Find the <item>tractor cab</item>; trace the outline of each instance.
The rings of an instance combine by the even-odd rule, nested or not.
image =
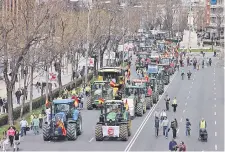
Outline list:
[[[158,89],[158,83],[156,78],[151,78],[150,83],[151,88],[153,92],[157,91]]]
[[[130,85],[125,87],[125,92],[124,96],[127,97],[132,96],[136,96],[137,98],[141,98],[142,95],[145,94],[145,87],[142,85],[135,86],[137,85],[133,86],[135,85]]]
[[[145,79],[133,79],[132,81],[132,85],[137,86],[143,86],[146,88],[144,89],[146,94],[147,96],[147,89],[150,85],[150,81],[148,81]]]
[[[146,61],[147,63],[150,62],[150,58],[151,56],[149,52],[139,52],[137,55],[136,67],[145,67],[146,65]]]
[[[158,68],[159,69],[157,64],[152,64],[148,65],[148,71],[147,72],[150,78],[156,78],[158,74],[158,70],[159,72]]]
[[[155,52],[152,52],[151,55],[150,60],[152,65],[152,62],[154,64],[158,64],[159,60],[159,54]]]
[[[95,131],[95,135],[96,141],[100,141],[104,140],[105,137],[115,138],[119,138],[124,141],[127,141],[129,136],[131,135],[131,121],[129,113],[127,110],[127,106],[124,104],[122,100],[107,100],[104,102],[104,106],[102,106],[100,115],[99,120],[96,125]]]

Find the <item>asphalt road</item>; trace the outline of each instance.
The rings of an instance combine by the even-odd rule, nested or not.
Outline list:
[[[176,113],[171,111],[167,113],[169,120],[176,118],[178,120],[178,124],[177,137],[176,142],[184,141],[186,145],[188,151],[224,151],[224,93],[224,75],[223,66],[221,66],[221,62],[218,62],[215,58],[213,67],[209,67],[198,71],[193,71],[192,80],[182,80],[178,77],[171,85],[168,91],[170,98],[177,97],[178,108]],[[160,130],[160,136],[156,138],[154,128],[154,118],[150,117],[138,136],[126,149],[126,151],[164,151],[168,150],[169,141],[172,139],[172,131],[169,132],[169,137],[167,140],[162,134],[162,130]],[[208,142],[204,142],[198,141],[199,129],[199,122],[203,117],[207,122]],[[186,138],[185,131],[185,121],[186,117],[190,119],[192,125],[191,129],[191,136]],[[161,102],[157,106],[162,110],[165,106],[165,102]],[[220,66],[214,64],[216,63],[220,64]],[[191,69],[186,67],[185,69]]]
[[[177,97],[178,108],[176,114],[171,111],[167,113],[170,120],[176,118],[179,124],[179,128],[177,141],[184,141],[187,146],[187,150],[197,150],[214,151],[216,147],[217,150],[223,151],[224,149],[223,145],[224,141],[223,135],[224,133],[224,116],[223,118],[224,112],[223,94],[224,90],[223,85],[223,67],[219,66],[214,66],[195,72],[193,70],[192,80],[182,80],[179,72],[175,74],[171,78],[171,83],[165,89],[171,98]],[[156,139],[154,132],[154,124],[153,113],[155,108],[165,109],[165,104],[162,97],[159,103],[156,105],[142,117],[135,118],[132,122],[132,135],[127,142],[119,141],[103,141],[99,142],[95,141],[94,135],[95,125],[98,120],[99,114],[101,112],[94,110],[90,111],[82,110],[83,122],[83,134],[75,141],[55,141],[47,142],[43,141],[42,134],[35,136],[30,131],[27,136],[23,138],[20,146],[21,150],[32,151],[125,151],[161,151],[168,150],[168,144],[173,135],[169,131],[169,138],[165,139],[162,135],[162,131],[160,131],[160,136]],[[207,143],[203,143],[197,140],[198,136],[198,124],[202,117],[204,117],[208,124],[208,128],[209,138]],[[185,123],[184,125],[185,118],[189,118],[192,124],[192,129],[190,138],[185,136]],[[131,66],[131,78],[135,78],[137,76],[135,72],[135,67]],[[187,70],[192,68],[186,68]],[[215,68],[215,74],[213,73]]]

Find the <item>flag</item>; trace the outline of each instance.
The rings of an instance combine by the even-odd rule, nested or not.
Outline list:
[[[48,106],[50,102],[49,103],[48,99],[46,99],[45,106],[47,107]]]
[[[103,104],[104,103],[104,99],[103,98],[99,98],[99,104]]]
[[[127,99],[126,98],[125,106],[126,110],[129,110],[129,107]]]
[[[146,74],[145,79],[147,81],[149,81],[149,78]]]
[[[111,80],[110,85],[111,87],[115,87],[117,85],[112,81]]]
[[[78,102],[79,104],[78,100],[77,96],[76,98],[75,96],[74,102],[74,106],[77,107],[78,107]]]

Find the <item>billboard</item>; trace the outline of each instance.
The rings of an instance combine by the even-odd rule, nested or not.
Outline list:
[[[217,4],[217,0],[210,0],[211,5],[216,5]]]

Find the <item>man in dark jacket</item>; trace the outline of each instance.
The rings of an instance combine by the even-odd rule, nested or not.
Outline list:
[[[22,94],[23,93],[19,90],[21,89],[18,89],[15,94],[17,99],[17,104],[20,104],[20,98]]]
[[[159,128],[159,123],[160,121],[158,117],[155,117],[155,132],[156,138],[158,136]]]

